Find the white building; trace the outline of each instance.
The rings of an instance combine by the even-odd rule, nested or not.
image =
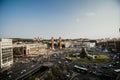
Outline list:
[[[64,43],[66,48],[68,48],[72,46],[72,43],[69,41],[65,41]]]
[[[85,43],[86,47],[91,48],[95,47],[96,43],[94,42],[85,42],[84,45]]]
[[[5,70],[9,68],[13,63],[13,52],[12,43],[12,39],[0,39],[0,68],[1,70]]]
[[[31,44],[15,44],[13,45],[13,49],[16,48],[23,48],[21,49],[20,49],[22,54],[28,56],[36,56],[43,55],[47,53],[47,49],[46,51],[47,47],[47,45],[46,44],[38,43],[33,43]]]
[[[90,48],[94,48],[96,44],[95,42],[85,41],[84,42],[80,41],[67,41],[65,42],[64,43],[66,48],[70,47],[79,48],[83,47]]]
[[[38,43],[34,44],[27,44],[26,47],[26,55],[34,55],[32,56],[36,55],[34,56],[38,55],[42,55],[46,54],[46,51],[47,45]]]

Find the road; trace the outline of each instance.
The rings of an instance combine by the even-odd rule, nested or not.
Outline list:
[[[66,60],[64,58],[64,53],[65,55],[68,51],[72,51],[73,50],[77,52],[77,49],[73,49],[73,48],[71,49],[66,49],[58,50],[60,49],[56,50],[51,50],[49,55],[49,51],[48,54],[42,57],[35,57],[31,58],[33,57],[28,58],[30,57],[15,58],[14,61],[15,61],[13,66],[7,71],[2,73],[3,74],[0,74],[1,75],[3,76],[0,76],[0,80],[14,80],[18,77],[26,73],[35,68],[39,65],[40,65],[45,62],[51,62],[55,64],[56,65],[57,65],[61,62],[64,62],[64,64]],[[112,60],[113,62],[112,62],[101,64],[93,65],[95,64],[85,64],[78,62],[73,62],[67,63],[71,68],[71,70],[74,66],[75,65],[82,66],[87,68],[91,71],[102,71],[100,70],[105,71],[107,71],[106,69],[101,69],[102,66],[108,66],[114,62],[114,63],[117,62]],[[117,69],[115,68],[119,68],[119,66],[113,66],[115,67],[110,67],[112,68],[108,69],[108,71],[112,70]],[[39,76],[38,74],[37,76]]]
[[[21,57],[17,58],[19,57],[15,58],[14,59],[14,63],[12,67],[8,70],[2,73],[0,73],[1,77],[0,75],[0,80],[14,80],[18,77],[25,74],[26,73],[35,68],[39,65],[40,65],[45,62],[48,61],[55,61],[57,60],[53,57],[56,57],[54,56],[55,52],[58,58],[60,55],[58,54],[63,52],[61,51],[51,51],[50,54],[48,52],[49,55],[44,56],[40,57]]]

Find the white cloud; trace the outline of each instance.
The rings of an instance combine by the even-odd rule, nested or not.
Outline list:
[[[88,12],[84,15],[89,16],[95,16],[97,14],[94,12]]]

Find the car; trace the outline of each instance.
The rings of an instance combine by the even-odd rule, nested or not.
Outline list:
[[[99,67],[97,66],[93,66],[95,65],[91,66],[93,69],[97,69]]]
[[[65,63],[70,63],[67,61],[65,61]]]
[[[61,64],[61,61],[58,61],[59,64]]]
[[[7,76],[10,78],[11,78],[11,75]]]
[[[116,61],[117,64],[119,64],[119,61]]]
[[[12,72],[13,71],[8,71],[7,74],[11,74]]]
[[[24,71],[21,71],[21,75],[23,72]]]
[[[99,76],[103,76],[103,72],[96,72],[94,73],[95,75],[101,77]]]
[[[66,77],[69,78],[70,77],[70,73],[66,74]]]
[[[24,69],[23,72],[26,72],[26,69]]]
[[[109,69],[109,67],[105,66],[100,67],[103,69]]]
[[[27,71],[25,70],[27,69],[25,69],[21,71],[21,74]]]
[[[111,64],[107,66],[112,67],[114,66]]]
[[[32,67],[36,66],[34,65],[30,66]]]

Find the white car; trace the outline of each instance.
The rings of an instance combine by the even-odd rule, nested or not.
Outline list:
[[[25,69],[21,71],[21,74],[27,71]]]
[[[61,64],[61,61],[58,61],[59,64]]]
[[[34,65],[30,66],[32,67],[36,66]]]

